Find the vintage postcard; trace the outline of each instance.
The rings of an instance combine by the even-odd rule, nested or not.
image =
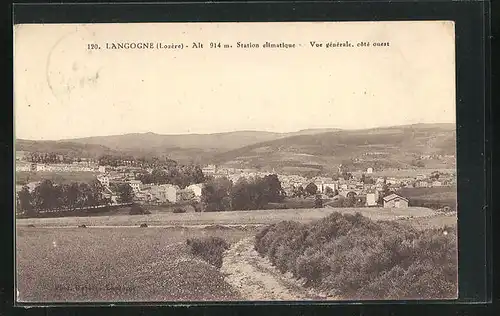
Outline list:
[[[18,302],[122,302],[307,301],[457,299],[457,204],[455,100],[455,23],[448,21],[406,21],[400,22],[181,23],[123,24],[21,24],[14,27],[14,95],[16,219],[16,293]]]

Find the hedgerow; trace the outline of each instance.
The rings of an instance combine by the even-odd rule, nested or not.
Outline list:
[[[334,296],[362,299],[403,299],[450,298],[456,296],[457,278],[457,242],[455,228],[418,230],[408,225],[392,221],[375,222],[359,214],[354,215],[334,213],[321,220],[308,224],[286,221],[267,226],[255,236],[255,249],[260,255],[266,257],[282,272],[289,272],[297,278],[303,280],[306,286],[315,288]]]
[[[195,238],[189,238],[186,242],[190,249],[191,253],[201,258],[210,264],[218,268],[222,267],[223,254],[225,250],[229,249],[229,243],[220,237],[216,237],[210,236],[211,237]]]

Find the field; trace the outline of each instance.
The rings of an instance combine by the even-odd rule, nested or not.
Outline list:
[[[438,171],[442,173],[446,173],[451,174],[456,172],[456,169],[442,168],[435,169],[423,168],[419,168],[417,169],[388,169],[380,171],[375,171],[369,176],[374,177],[384,177],[384,176],[397,178],[404,177],[416,178],[418,174],[419,175],[424,175],[429,176],[433,172]],[[363,173],[367,173],[364,171],[362,172],[352,172],[353,176],[358,177]]]
[[[399,190],[398,193],[408,198],[412,206],[428,207],[434,209],[438,209],[448,205],[452,210],[456,210],[457,202],[457,190],[456,186],[446,186],[444,187],[420,188],[404,188]]]
[[[18,298],[22,301],[86,301],[90,300],[105,301],[119,300],[138,301],[211,300],[238,300],[238,295],[224,282],[223,277],[217,269],[190,254],[185,244],[187,238],[206,236],[219,236],[231,242],[256,233],[250,230],[220,229],[176,229],[131,227],[125,228],[67,228],[51,229],[20,227],[17,232],[17,262]]]
[[[137,226],[142,223],[146,223],[151,226],[192,225],[210,225],[216,223],[222,225],[262,225],[274,223],[284,220],[296,221],[305,223],[320,219],[334,212],[339,212],[351,214],[358,212],[375,220],[384,219],[390,220],[400,217],[415,216],[413,217],[429,216],[435,214],[432,210],[425,208],[412,207],[404,209],[376,208],[343,208],[339,209],[327,207],[320,209],[294,209],[272,210],[246,211],[216,212],[194,213],[161,213],[146,215],[127,215],[105,216],[79,217],[24,219],[17,220],[17,226],[26,226],[28,225],[57,227],[64,226],[76,226],[84,224],[88,226]]]
[[[273,210],[209,213],[191,213],[177,214],[169,213],[135,216],[129,215],[27,219],[17,220],[16,250],[18,295],[19,300],[24,302],[47,301],[111,301],[115,300],[138,301],[209,301],[259,298],[258,293],[279,299],[298,299],[290,289],[287,296],[282,296],[285,289],[270,287],[281,283],[274,280],[282,277],[279,272],[267,272],[259,270],[259,278],[255,274],[264,259],[254,255],[246,260],[247,265],[243,264],[244,255],[254,252],[251,242],[244,250],[233,249],[233,257],[221,271],[191,253],[186,243],[188,238],[213,236],[222,238],[233,245],[245,240],[251,240],[263,226],[280,222],[284,220],[310,223],[323,218],[332,213],[354,214],[358,212],[375,220],[396,220],[399,224],[407,223],[419,230],[456,225],[456,217],[437,213],[425,208],[391,209],[375,208],[341,209],[325,208],[323,209]],[[252,280],[254,288],[243,288],[233,285],[234,281],[246,283],[240,280],[245,271]],[[150,227],[142,228],[138,226],[145,222]],[[84,223],[88,228],[77,228]],[[233,271],[228,280],[227,271]],[[253,292],[254,296],[241,296]]]
[[[57,183],[84,182],[89,182],[95,179],[98,173],[94,172],[44,172],[33,172],[17,171],[15,175],[16,184],[25,184],[29,182],[47,180],[51,180]]]

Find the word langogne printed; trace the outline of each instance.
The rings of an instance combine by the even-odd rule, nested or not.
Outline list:
[[[88,50],[98,50],[102,49],[111,50],[159,50],[163,49],[167,50],[200,49],[208,48],[215,49],[229,49],[233,48],[248,49],[271,49],[276,48],[283,49],[306,48],[348,48],[371,47],[390,47],[390,42],[365,42],[367,41],[352,42],[347,40],[345,41],[330,41],[326,42],[318,41],[310,41],[307,43],[284,43],[286,42],[275,43],[267,41],[263,43],[243,42],[230,43],[216,42],[211,42],[205,43],[201,42],[183,43],[144,42],[107,42],[103,45],[94,43],[90,43],[86,46]]]

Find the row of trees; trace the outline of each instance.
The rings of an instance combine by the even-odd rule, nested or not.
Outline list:
[[[98,157],[98,164],[104,166],[110,166],[114,167],[123,166],[130,166],[146,168],[174,167],[178,165],[176,161],[171,159],[167,157],[163,159],[155,156],[149,156],[135,157],[128,155],[114,155],[106,154]]]
[[[292,193],[292,197],[309,197],[315,195],[317,195],[319,191],[317,185],[314,183],[310,183],[305,186],[306,187],[300,186],[294,187]],[[323,193],[329,197],[333,197],[339,194],[338,190],[335,189],[335,190],[330,187],[325,187]]]
[[[98,164],[102,166],[109,166],[116,167],[124,165],[126,165],[125,161],[134,161],[134,158],[131,156],[119,156],[106,154],[101,156],[98,159]]]
[[[111,199],[103,194],[104,188],[99,181],[95,180],[88,183],[84,182],[74,182],[67,184],[56,184],[49,180],[44,180],[36,187],[31,192],[26,185],[17,193],[17,204],[18,210],[27,214],[35,214],[41,211],[50,210],[73,210],[77,208],[83,208],[111,204]],[[132,201],[132,188],[127,184],[122,184],[117,189],[119,198],[119,202],[127,203]]]
[[[196,165],[178,166],[177,165],[164,168],[159,168],[155,169],[150,173],[145,173],[139,174],[135,177],[145,184],[169,184],[178,185],[181,189],[192,184],[203,183],[206,179],[200,167]]]
[[[75,160],[73,158],[66,155],[59,155],[55,153],[48,153],[32,152],[27,155],[27,160],[32,163],[56,164],[59,163],[71,163]]]
[[[263,209],[267,203],[278,203],[283,201],[285,194],[277,175],[269,175],[264,177],[257,177],[249,179],[242,178],[234,184],[229,179],[225,178],[210,179],[205,185],[202,190],[201,201],[205,211],[219,211]]]

